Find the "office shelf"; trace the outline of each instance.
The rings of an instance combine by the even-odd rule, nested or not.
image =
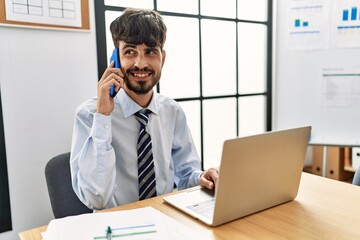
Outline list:
[[[351,165],[351,147],[327,147],[327,157],[326,172],[325,177],[333,179],[347,182],[351,182],[355,171]],[[313,155],[312,170],[311,168],[312,173],[318,175],[323,176],[323,162],[324,146],[313,146]]]

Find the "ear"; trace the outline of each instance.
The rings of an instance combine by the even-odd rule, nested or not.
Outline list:
[[[166,56],[166,51],[164,50],[162,50],[162,68],[165,62]]]

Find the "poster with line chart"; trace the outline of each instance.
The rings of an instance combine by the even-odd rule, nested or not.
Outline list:
[[[287,45],[290,49],[307,50],[329,48],[330,36],[329,32],[330,26],[328,19],[329,13],[329,5],[327,1],[319,0],[288,0],[287,15]]]
[[[81,8],[81,4],[80,0],[5,0],[6,14],[6,20],[35,23],[55,25],[62,26],[81,27],[82,23]]]
[[[337,0],[335,5],[333,9],[334,9],[335,13],[334,12],[335,19],[333,28],[335,41],[337,47],[360,47],[360,0]]]

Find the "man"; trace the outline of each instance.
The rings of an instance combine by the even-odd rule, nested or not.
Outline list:
[[[98,95],[79,106],[77,110],[74,129],[70,164],[74,191],[82,202],[90,208],[96,210],[113,207],[120,205],[171,192],[175,183],[179,189],[200,185],[210,189],[214,189],[218,174],[216,169],[210,169],[204,172],[200,171],[200,161],[193,143],[183,110],[174,100],[156,93],[153,89],[160,79],[161,71],[167,55],[163,49],[166,37],[166,28],[160,15],[155,11],[136,9],[127,9],[121,16],[112,22],[110,27],[115,47],[119,49],[119,57],[122,69],[114,68],[114,62],[106,69],[98,84]],[[114,84],[117,94],[113,99],[109,93],[110,89]]]

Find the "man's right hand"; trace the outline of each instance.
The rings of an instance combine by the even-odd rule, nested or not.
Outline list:
[[[124,83],[122,70],[118,68],[114,68],[114,62],[111,62],[110,66],[106,69],[99,82],[98,83],[98,95],[97,108],[97,112],[102,114],[105,115],[110,115],[111,113],[114,109],[114,100],[110,95],[110,89],[112,85],[115,85],[115,91],[117,92],[122,88]]]

